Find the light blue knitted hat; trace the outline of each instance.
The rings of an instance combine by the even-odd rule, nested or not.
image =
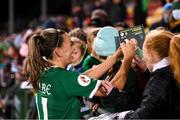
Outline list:
[[[119,46],[117,46],[117,39],[119,39],[119,34],[117,30],[114,27],[108,26],[101,28],[97,34],[96,38],[95,38],[93,47],[97,55],[102,56],[108,56],[113,54]]]

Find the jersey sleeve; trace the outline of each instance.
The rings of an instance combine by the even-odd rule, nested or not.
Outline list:
[[[67,79],[63,81],[63,85],[65,90],[68,95],[73,96],[71,95],[78,96],[83,96],[87,97],[92,98],[98,89],[101,84],[101,81],[100,80],[96,80],[92,79],[89,77],[85,75],[80,74],[73,72],[70,74],[69,74]]]

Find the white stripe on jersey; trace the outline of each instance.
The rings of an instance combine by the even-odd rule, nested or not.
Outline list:
[[[36,99],[36,103],[38,114],[39,119],[40,119],[40,115],[39,110],[38,101],[37,94],[35,95]]]
[[[98,89],[101,84],[101,81],[99,80],[98,79],[95,87],[92,91],[89,96],[89,98],[92,98]]]
[[[48,116],[47,105],[47,98],[42,97],[42,104],[44,116],[44,120],[48,120]]]

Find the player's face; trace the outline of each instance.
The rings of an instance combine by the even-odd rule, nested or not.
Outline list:
[[[63,44],[62,44],[61,48],[63,55],[62,53],[62,58],[65,65],[67,65],[71,63],[72,59],[72,44],[70,40],[70,37],[66,34],[63,35],[64,39]]]

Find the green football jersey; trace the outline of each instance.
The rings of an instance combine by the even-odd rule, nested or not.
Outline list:
[[[99,60],[94,57],[90,55],[88,55],[85,59],[82,66],[83,67],[83,71],[86,71],[90,69],[95,65],[97,65],[101,63]]]
[[[91,79],[87,76],[83,75],[81,75],[73,71],[68,71],[64,69],[57,67],[54,68],[52,67],[43,72],[40,79],[39,86],[39,90],[36,95],[36,102],[38,111],[39,119],[80,119],[80,108],[81,106],[80,101],[77,96],[83,96],[87,97],[92,98],[95,93],[100,85],[100,81]]]

